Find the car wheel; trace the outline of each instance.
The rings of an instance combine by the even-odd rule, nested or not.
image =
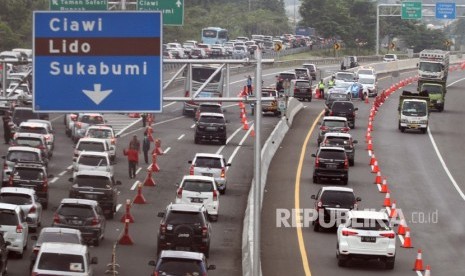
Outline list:
[[[109,218],[107,219],[113,219],[114,217],[114,213],[115,207],[114,209],[113,205],[110,211],[110,212],[107,217]]]
[[[349,164],[350,166],[354,166],[354,161],[355,163],[354,159],[349,159]]]
[[[224,188],[224,189],[219,191],[221,195],[224,195],[226,191],[226,188]]]
[[[98,247],[100,244],[100,238],[98,237],[93,241],[93,245],[96,247]]]
[[[400,130],[403,134],[405,131],[405,127],[402,127],[401,125]]]
[[[199,144],[200,143],[200,139],[197,137],[195,137],[194,142],[195,144]]]
[[[208,216],[211,222],[212,221],[217,222],[218,220],[218,215],[208,215]]]
[[[422,128],[424,129],[421,129],[422,134],[426,134],[427,132],[427,128]]]
[[[390,270],[394,269],[395,263],[395,257],[389,257],[391,258],[386,258],[385,263],[385,268],[389,270]]]
[[[321,228],[320,224],[315,221],[313,227],[313,231],[316,232],[320,232]]]
[[[343,185],[348,185],[348,178],[344,178],[342,181]]]
[[[317,180],[319,180],[317,176],[314,175],[313,178],[313,183],[317,184],[319,181]]]
[[[309,103],[310,102],[312,101],[312,97],[310,97],[307,99]]]
[[[337,256],[338,262],[338,266],[341,267],[345,267],[347,264],[347,260],[342,257],[339,255]]]

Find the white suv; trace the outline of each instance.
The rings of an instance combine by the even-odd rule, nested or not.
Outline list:
[[[113,129],[111,126],[103,125],[97,125],[93,126],[90,126],[87,130],[85,136],[86,137],[93,138],[97,138],[106,140],[110,148],[110,158],[112,162],[115,161],[116,153],[116,143],[117,139],[119,136],[115,134]]]
[[[201,153],[197,153],[192,161],[188,161],[191,165],[189,172],[190,172],[190,175],[197,175],[214,177],[220,193],[223,194],[225,193],[227,186],[227,175],[226,177],[227,166],[231,166],[231,164],[226,162],[223,155],[215,154]]]
[[[110,162],[110,158],[107,152],[82,151],[76,160],[73,164],[73,177],[75,178],[77,172],[87,170],[94,170],[106,172],[109,172],[112,177],[114,174],[114,166]]]
[[[8,250],[17,253],[21,259],[23,255],[28,243],[28,234],[29,230],[28,225],[26,221],[26,217],[20,206],[12,204],[0,203],[0,229],[3,234],[5,241],[9,242]]]
[[[26,216],[26,221],[28,225],[31,230],[36,231],[41,224],[42,218],[42,211],[43,209],[34,189],[25,188],[17,187],[5,187],[0,189],[0,202],[5,203],[17,205],[21,208]]]
[[[355,211],[353,210],[348,212],[344,223],[340,224],[337,231],[337,250],[336,254],[339,266],[345,266],[351,258],[372,259],[376,259],[384,261],[386,269],[394,269],[396,249],[396,234],[390,226],[388,215],[384,212],[372,211]]]
[[[196,176],[188,175],[184,176],[177,190],[176,203],[184,203],[188,204],[201,205],[205,206],[207,213],[209,217],[212,221],[216,221],[218,219],[219,199],[219,194],[214,177],[204,176]]]

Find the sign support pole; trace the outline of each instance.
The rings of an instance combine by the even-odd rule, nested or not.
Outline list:
[[[7,69],[7,64],[6,62],[2,62],[2,91],[1,96],[2,96],[6,97],[7,93],[6,92],[7,87],[6,86],[7,73],[8,67]]]

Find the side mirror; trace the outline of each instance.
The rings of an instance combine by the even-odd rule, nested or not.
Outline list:
[[[6,171],[6,173],[5,171],[6,175],[11,175],[11,171]]]
[[[227,163],[226,166],[231,166],[231,163]]]
[[[209,265],[207,268],[207,270],[215,270],[216,269],[216,265]]]
[[[311,154],[312,157],[316,157],[316,154],[312,153],[314,154]]]
[[[165,212],[158,212],[157,216],[161,218],[163,218],[165,216]]]
[[[37,241],[38,238],[37,235],[32,235],[30,236],[31,240],[36,241]]]
[[[70,182],[73,182],[75,180],[73,179],[75,178],[72,177],[68,178],[69,183]]]
[[[317,200],[316,199],[316,195],[311,195],[311,199]]]
[[[11,244],[11,242],[9,241],[5,241],[5,245],[8,246],[12,245]]]
[[[149,266],[154,266],[155,267],[156,266],[156,262],[154,260],[150,260],[148,263]]]
[[[118,181],[115,182],[115,185],[122,185],[122,182],[118,180]]]
[[[54,175],[52,174],[48,175],[47,174],[47,178],[54,178]]]
[[[353,144],[357,144],[358,142],[358,140],[353,140],[352,142]]]
[[[98,258],[96,257],[92,257],[91,260],[91,264],[97,264],[98,262]]]
[[[358,202],[362,201],[361,197],[357,197],[356,200]]]
[[[192,160],[190,160],[189,159],[188,164],[192,164]]]
[[[359,110],[357,106],[356,108],[355,106],[354,111],[358,111]]]

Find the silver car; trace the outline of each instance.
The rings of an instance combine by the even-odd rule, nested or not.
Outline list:
[[[215,154],[201,153],[197,153],[194,158],[194,159],[188,162],[191,164],[190,171],[190,175],[209,176],[214,178],[217,185],[220,193],[223,194],[225,193],[227,186],[227,167],[231,166],[231,164],[226,162],[223,155]]]
[[[41,225],[42,213],[42,206],[37,197],[35,190],[26,188],[12,187],[5,187],[0,189],[0,202],[3,203],[18,205],[26,215],[26,221],[29,227],[35,230]]]

